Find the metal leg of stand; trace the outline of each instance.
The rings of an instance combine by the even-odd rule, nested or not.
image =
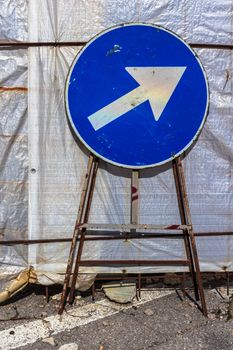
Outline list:
[[[133,224],[138,224],[138,203],[139,197],[138,193],[139,189],[139,171],[137,170],[132,170],[131,179],[131,204],[130,223]],[[136,281],[136,294],[138,301],[141,297],[141,275],[139,272],[138,277],[138,279]],[[130,231],[132,232],[136,232],[135,228]]]
[[[133,224],[138,224],[138,202],[139,194],[138,196],[139,184],[139,171],[137,170],[132,170],[131,185],[131,212],[130,223]]]
[[[179,161],[180,160],[177,159],[173,160],[173,171],[176,189],[181,222],[183,225],[187,225],[187,221],[185,209],[182,192],[181,185],[180,173],[179,168]],[[189,268],[193,282],[194,286],[194,287],[195,298],[198,302],[199,298],[198,286],[195,271],[194,263],[192,254],[191,245],[189,239],[188,231],[184,230],[183,232],[184,236],[184,241],[186,253],[189,263]]]
[[[78,212],[72,240],[68,259],[67,266],[62,293],[58,312],[60,315],[63,312],[66,301],[67,296],[67,292],[69,287],[70,278],[72,271],[73,264],[75,255],[75,250],[79,233],[80,233],[80,231],[78,227],[80,224],[82,220],[85,204],[87,192],[89,185],[90,180],[91,170],[92,169],[95,157],[92,155],[90,155],[87,167],[87,172],[86,172],[81,196],[79,208]]]
[[[95,299],[95,293],[96,295],[95,286],[95,280],[92,286],[92,300],[94,303]]]
[[[90,183],[87,196],[86,197],[86,203],[83,217],[83,221],[85,224],[88,220],[89,215],[92,201],[95,184],[96,177],[98,168],[98,160],[96,157],[94,160]],[[78,275],[83,248],[85,237],[85,231],[87,230],[82,230],[79,246],[76,260],[73,274],[72,278],[70,291],[69,296],[69,303],[73,303],[74,297],[75,287]]]
[[[226,271],[227,287],[227,296],[229,296],[229,283],[230,279],[229,276],[229,271]]]
[[[207,317],[208,313],[205,298],[203,284],[202,277],[200,269],[198,255],[193,230],[190,230],[189,233],[192,247],[192,251],[193,253],[195,266],[196,272],[197,280],[199,291],[202,309],[203,314]]]
[[[78,275],[81,258],[82,255],[85,238],[85,231],[87,230],[82,230],[80,240],[78,248],[77,256],[75,264],[75,267],[71,282],[71,286],[69,295],[68,300],[69,303],[73,303],[74,297],[75,287]]]
[[[49,295],[49,287],[47,286],[45,286],[45,291],[46,303],[49,303],[49,298],[50,300]]]
[[[199,260],[197,251],[195,238],[193,230],[191,218],[191,214],[188,201],[186,185],[184,172],[180,158],[179,158],[178,162],[179,164],[178,165],[180,169],[181,181],[181,186],[183,194],[184,200],[184,202],[188,224],[191,225],[191,228],[188,233],[189,233],[194,261],[197,279],[197,281],[199,292],[202,308],[203,313],[207,318],[208,313],[205,298],[203,284],[202,277],[200,269]]]
[[[138,296],[140,300],[141,298],[141,273],[139,273],[138,276]]]
[[[181,219],[182,223],[190,226],[190,229],[184,233],[187,256],[190,262],[190,270],[193,280],[194,284],[194,288],[196,299],[199,300],[199,295],[201,301],[202,309],[204,316],[207,316],[207,308],[205,300],[202,278],[200,270],[198,255],[196,245],[195,239],[192,226],[191,215],[187,195],[186,185],[184,173],[180,157],[179,157],[173,161],[173,168],[176,186],[178,200]]]

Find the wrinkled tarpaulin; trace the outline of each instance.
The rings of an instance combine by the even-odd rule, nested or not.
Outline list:
[[[87,162],[87,155],[75,143],[68,126],[65,113],[63,91],[69,66],[80,48],[70,47],[32,47],[28,49],[0,49],[0,87],[28,88],[28,95],[26,89],[0,90],[0,141],[1,145],[0,192],[0,232],[2,240],[17,239],[34,239],[70,237],[72,233],[80,196],[80,186]],[[178,33],[190,43],[232,44],[233,18],[233,4],[231,0],[178,0],[132,0],[127,2],[123,0],[68,0],[0,0],[0,41],[26,41],[41,42],[86,41],[103,29],[119,23],[140,21],[159,24]],[[211,93],[210,112],[203,131],[197,143],[184,162],[191,211],[195,231],[233,231],[232,213],[233,209],[233,157],[232,50],[203,48],[196,50],[207,72]],[[97,181],[90,221],[102,223],[128,223],[130,211],[130,173],[126,170],[120,170],[107,164],[102,164]],[[151,177],[155,170],[142,171],[140,193],[140,223],[163,224],[177,223],[179,219],[174,183],[171,170],[160,172],[157,176]],[[110,258],[122,259],[133,258],[182,259],[184,252],[183,244],[175,240],[132,240],[127,243],[121,241],[93,242],[85,245],[84,256],[89,259]],[[2,270],[8,267],[24,267],[29,264],[40,270],[53,273],[65,271],[69,243],[22,246],[0,246]],[[223,266],[233,270],[233,236],[228,236],[197,238],[202,271],[222,271]],[[119,271],[119,268],[107,268],[87,267],[84,272]],[[173,268],[150,267],[140,267],[140,271],[172,271]],[[130,267],[130,271],[139,271],[139,268]]]

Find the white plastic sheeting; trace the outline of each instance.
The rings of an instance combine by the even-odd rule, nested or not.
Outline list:
[[[233,6],[231,0],[224,0],[220,2],[219,0],[181,0],[177,1],[173,0],[131,0],[127,1],[123,0],[92,0],[88,1],[82,0],[70,0],[66,1],[62,0],[29,0],[29,32],[30,40],[49,41],[86,41],[102,30],[117,24],[128,22],[147,22],[162,25],[180,35],[185,39],[189,41],[201,43],[232,43],[232,14]]]
[[[69,67],[79,49],[75,47],[34,47],[27,50],[0,50],[1,73],[1,86],[27,86],[27,60],[28,64],[28,116],[26,112],[27,97],[25,92],[0,92],[1,105],[0,134],[1,149],[0,188],[1,203],[0,230],[4,239],[27,238],[33,239],[71,237],[79,203],[82,179],[86,169],[87,153],[80,144],[75,142],[68,125],[64,107],[64,86]],[[190,43],[207,43],[232,44],[233,21],[231,0],[197,0],[193,1],[151,0],[118,1],[108,0],[89,1],[79,0],[28,0],[0,0],[0,40],[59,41],[86,41],[103,29],[119,23],[137,21],[148,22],[158,24],[176,32]],[[233,169],[233,157],[232,50],[204,49],[196,50],[207,72],[210,86],[210,112],[203,131],[196,145],[187,156],[184,162],[191,211],[195,231],[233,231]],[[130,212],[130,172],[101,162],[94,196],[90,221],[97,223],[128,223]],[[178,209],[171,169],[163,168],[142,171],[140,183],[140,223],[163,224],[179,223]],[[108,258],[125,259],[129,258],[142,259],[181,259],[185,256],[182,240],[147,240],[111,241],[85,244],[84,257],[90,259]],[[64,274],[70,244],[32,244],[28,249],[17,245],[12,248],[1,246],[1,263],[19,266],[32,265],[38,270]],[[231,271],[233,267],[233,239],[229,236],[197,238],[201,269],[207,271],[220,271],[225,267]],[[121,271],[120,268],[92,268],[84,268],[85,272]],[[143,267],[140,271],[173,271],[175,268]],[[139,271],[132,267],[126,271]]]
[[[1,82],[0,86],[7,89],[4,91],[0,91],[0,144],[1,150],[0,157],[1,161],[0,174],[0,233],[3,239],[16,239],[16,237],[21,237],[26,240],[28,236],[28,194],[27,190],[28,186],[27,177],[28,162],[27,131],[27,90],[6,90],[14,86],[21,88],[27,87],[27,50],[0,50],[0,59],[1,71],[0,69]],[[12,248],[1,246],[1,260],[5,263],[9,263],[18,264],[27,261],[27,249],[21,246],[16,246]]]
[[[2,48],[0,51],[0,236],[2,240],[19,239],[28,239],[28,131],[27,124],[28,120],[27,109],[27,88],[28,54],[26,49],[13,49]],[[28,40],[27,1],[22,0],[16,1],[0,0],[0,41],[9,41],[14,40],[21,41]],[[23,266],[27,266],[28,262],[28,250],[27,246],[4,246],[0,245],[0,289],[3,289],[5,284],[19,272]],[[17,89],[10,89],[15,86]]]

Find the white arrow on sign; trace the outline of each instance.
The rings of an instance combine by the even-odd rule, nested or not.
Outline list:
[[[155,120],[158,121],[162,113],[175,89],[187,67],[126,67],[127,72],[139,83],[139,86],[91,115],[88,118],[93,127],[96,131],[103,127],[144,102],[149,100],[151,108],[153,112]]]

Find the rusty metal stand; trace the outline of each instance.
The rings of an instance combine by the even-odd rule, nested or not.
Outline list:
[[[98,159],[91,154],[88,161],[87,170],[83,186],[77,218],[71,244],[62,294],[59,309],[59,315],[63,312],[67,298],[69,287],[70,289],[68,300],[70,304],[73,302],[76,283],[80,266],[122,265],[132,265],[141,266],[145,265],[180,266],[188,266],[193,281],[195,296],[197,302],[200,298],[203,315],[207,316],[207,310],[199,263],[194,234],[192,226],[191,217],[187,196],[185,178],[182,163],[179,157],[173,160],[172,164],[181,221],[181,225],[161,226],[142,224],[138,224],[138,210],[139,170],[132,170],[131,185],[131,204],[130,225],[88,224],[88,220],[98,167]],[[137,231],[138,229],[149,230],[181,230],[183,234],[148,234],[151,238],[164,237],[182,238],[184,241],[187,258],[186,260],[85,260],[81,260],[83,248],[87,234],[101,236],[96,238],[105,240],[110,239],[126,239],[135,237],[140,238],[146,235]],[[126,233],[120,237],[115,235],[113,230]],[[141,282],[141,274],[139,274],[138,285],[140,298]],[[76,251],[78,240],[79,244],[77,254]],[[112,231],[106,231],[109,227]],[[94,237],[88,240],[95,240]]]
[[[80,227],[82,223],[87,223],[88,219],[93,192],[94,189],[96,176],[98,168],[98,159],[94,155],[90,154],[87,167],[87,170],[84,181],[81,195],[79,208],[78,212],[72,240],[70,250],[64,282],[58,314],[62,314],[66,302],[68,291],[70,284],[70,279],[72,272],[75,256],[77,243],[79,236],[81,236],[73,274],[73,277],[71,283],[71,288],[69,297],[69,301],[73,300],[74,291],[78,273],[79,266],[85,237],[85,233],[86,229]]]
[[[182,164],[180,157],[174,159],[172,164],[173,166],[173,171],[175,182],[179,209],[181,221],[182,225],[187,225],[188,228],[183,230],[186,253],[189,263],[189,268],[193,282],[196,301],[201,300],[202,311],[206,318],[208,313],[207,311],[202,280],[202,276],[200,270],[198,255],[195,240],[192,224],[190,210],[188,201],[185,177]]]

